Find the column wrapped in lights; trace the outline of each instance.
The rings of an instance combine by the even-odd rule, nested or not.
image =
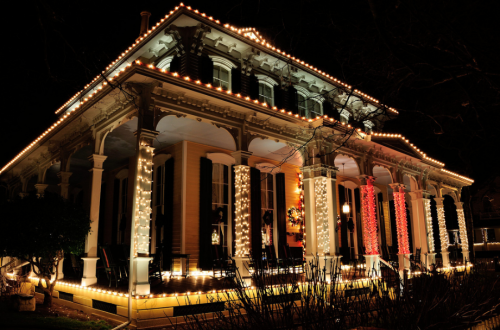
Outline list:
[[[318,250],[322,250],[324,255],[330,253],[330,240],[329,236],[328,213],[327,190],[327,178],[323,177],[315,179],[316,214],[317,233],[317,242]]]
[[[435,247],[433,230],[432,219],[431,208],[431,204],[429,199],[424,199],[425,216],[425,220],[427,224],[427,231],[428,243],[429,253],[434,253],[435,251]]]
[[[362,202],[362,210],[364,226],[364,233],[363,237],[367,255],[378,255],[379,253],[378,243],[377,226],[376,205],[375,202],[375,195],[373,183],[373,178],[367,178],[367,184],[361,186]]]
[[[449,242],[445,219],[444,207],[442,204],[442,199],[440,203],[436,198],[437,203],[436,208],[437,206],[437,210],[439,229],[441,244],[441,252],[447,252],[448,250]]]
[[[460,235],[461,245],[463,251],[467,251],[469,250],[468,239],[467,235],[465,219],[464,212],[463,208],[460,206],[461,207],[457,207],[457,212],[459,228]]]
[[[236,248],[235,255],[238,257],[246,257],[249,253],[249,208],[250,172],[249,166],[243,165],[235,166],[235,213],[236,217],[235,222],[235,236],[236,234],[235,242]]]
[[[410,254],[409,247],[409,240],[408,233],[406,212],[405,197],[404,188],[399,186],[395,186],[393,194],[396,214],[396,220],[398,240],[398,248],[399,254]]]
[[[140,147],[137,172],[137,181],[136,202],[134,222],[135,231],[134,240],[134,256],[136,257],[140,254],[149,254],[150,234],[150,226],[152,209],[151,208],[151,194],[153,163],[153,148],[144,143],[141,143]]]
[[[303,175],[300,171],[297,175],[298,175],[298,189],[299,195],[298,208],[297,208],[301,214],[302,220],[300,231],[303,235],[302,234],[302,239],[303,255],[307,254],[306,253],[306,241],[304,229],[305,229],[305,223],[304,196]]]

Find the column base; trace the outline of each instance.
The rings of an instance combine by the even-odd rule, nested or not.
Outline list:
[[[443,267],[448,267],[450,266],[449,253],[450,252],[443,252],[442,250],[441,255],[442,255],[442,259]]]
[[[98,259],[99,261],[99,258],[95,257],[85,257],[81,259],[84,261],[83,269],[82,286],[88,286],[97,283],[96,272],[96,264]]]
[[[464,265],[465,265],[470,262],[470,253],[467,249],[467,251],[462,250],[463,257],[463,261]]]
[[[435,266],[436,262],[436,253],[428,253],[426,259],[426,264],[427,268],[434,264]]]
[[[412,254],[398,254],[399,267],[399,271],[401,272],[405,270],[409,270],[411,265],[410,260],[410,255]]]
[[[365,276],[372,277],[379,276],[381,275],[380,268],[380,264],[379,259],[380,255],[376,254],[378,255],[364,255],[366,262]]]
[[[154,258],[150,257],[134,257],[133,260],[134,265],[133,272],[133,286],[132,290],[135,295],[150,295],[149,270],[149,263]]]
[[[246,257],[234,257],[234,262],[235,260],[237,270],[238,270],[241,277],[244,278],[251,278],[251,275],[248,269],[250,261],[250,258]]]

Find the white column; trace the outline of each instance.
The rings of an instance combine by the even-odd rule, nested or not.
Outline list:
[[[61,181],[58,185],[59,185],[60,189],[60,194],[64,199],[68,199],[69,197],[69,179],[72,174],[71,172],[60,172],[57,174]],[[62,258],[59,263],[58,270],[58,279],[60,279],[64,278],[63,268],[64,258]]]
[[[132,292],[136,295],[146,295],[150,294],[149,274],[149,264],[152,258],[149,256],[150,242],[151,208],[153,168],[153,141],[158,132],[145,129],[141,129],[137,136],[136,164],[134,172],[134,182],[133,197],[131,235],[131,256],[132,260],[129,281],[131,281]]]
[[[357,177],[360,181],[362,218],[363,228],[363,239],[366,250],[365,260],[366,266],[365,270],[367,276],[380,276],[380,264],[379,259],[380,255],[379,248],[377,221],[375,193],[373,183],[376,179],[372,176],[362,175]]]
[[[469,246],[467,232],[463,207],[463,202],[457,202],[455,203],[457,210],[457,214],[459,227],[461,244],[464,264],[465,266],[465,262],[470,260],[469,257]]]
[[[314,165],[306,166],[301,169],[303,173],[304,191],[305,227],[305,234],[307,251],[306,256],[307,262],[311,262],[314,257],[319,257],[319,267],[326,267],[327,274],[331,272],[330,266],[335,255],[336,239],[335,230],[337,215],[335,181],[335,174],[338,168],[318,163]],[[338,260],[333,260],[334,263]]]
[[[58,185],[59,185],[60,189],[60,194],[63,198],[68,199],[69,197],[69,188],[70,184],[69,183],[69,179],[72,174],[71,172],[60,172],[57,174],[61,181]]]
[[[435,197],[434,199],[436,202],[437,211],[439,227],[439,231],[441,243],[441,251],[443,263],[443,266],[446,267],[450,265],[448,248],[449,244],[448,234],[447,232],[445,218],[443,202],[444,198]]]
[[[390,185],[393,190],[395,211],[396,215],[396,221],[398,237],[398,246],[399,268],[400,273],[409,268],[409,263],[410,253],[409,248],[407,223],[405,199],[405,193],[404,191],[405,187],[403,184],[395,183]]]
[[[82,258],[84,262],[83,269],[82,286],[86,286],[94,284],[97,282],[96,273],[96,263],[99,258],[98,255],[97,244],[99,220],[99,212],[101,192],[101,188],[103,167],[103,163],[108,156],[93,154],[89,158],[92,164],[91,175],[91,189],[90,210],[91,230],[86,239],[85,244],[85,249],[86,257]]]
[[[423,198],[424,206],[425,224],[426,228],[427,242],[428,252],[426,260],[426,266],[428,267],[436,262],[435,259],[436,252],[435,251],[435,246],[433,229],[431,209],[431,201],[427,198]]]
[[[249,211],[250,189],[250,167],[246,165],[236,165],[235,168],[235,258],[236,265],[240,273],[244,278],[249,276],[246,263],[249,261],[250,247],[249,231],[250,231],[249,217],[250,209]]]

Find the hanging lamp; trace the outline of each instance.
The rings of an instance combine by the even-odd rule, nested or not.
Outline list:
[[[347,199],[343,205],[342,210],[344,214],[349,214],[350,212],[349,199],[349,195],[344,181],[344,185],[345,195]],[[344,169],[345,169],[344,167],[345,163],[343,163],[343,176],[345,176],[344,173],[345,172]]]

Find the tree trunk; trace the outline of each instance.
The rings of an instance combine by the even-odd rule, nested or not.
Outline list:
[[[51,307],[52,305],[52,292],[48,290],[44,290],[44,297],[43,306],[46,307]]]

